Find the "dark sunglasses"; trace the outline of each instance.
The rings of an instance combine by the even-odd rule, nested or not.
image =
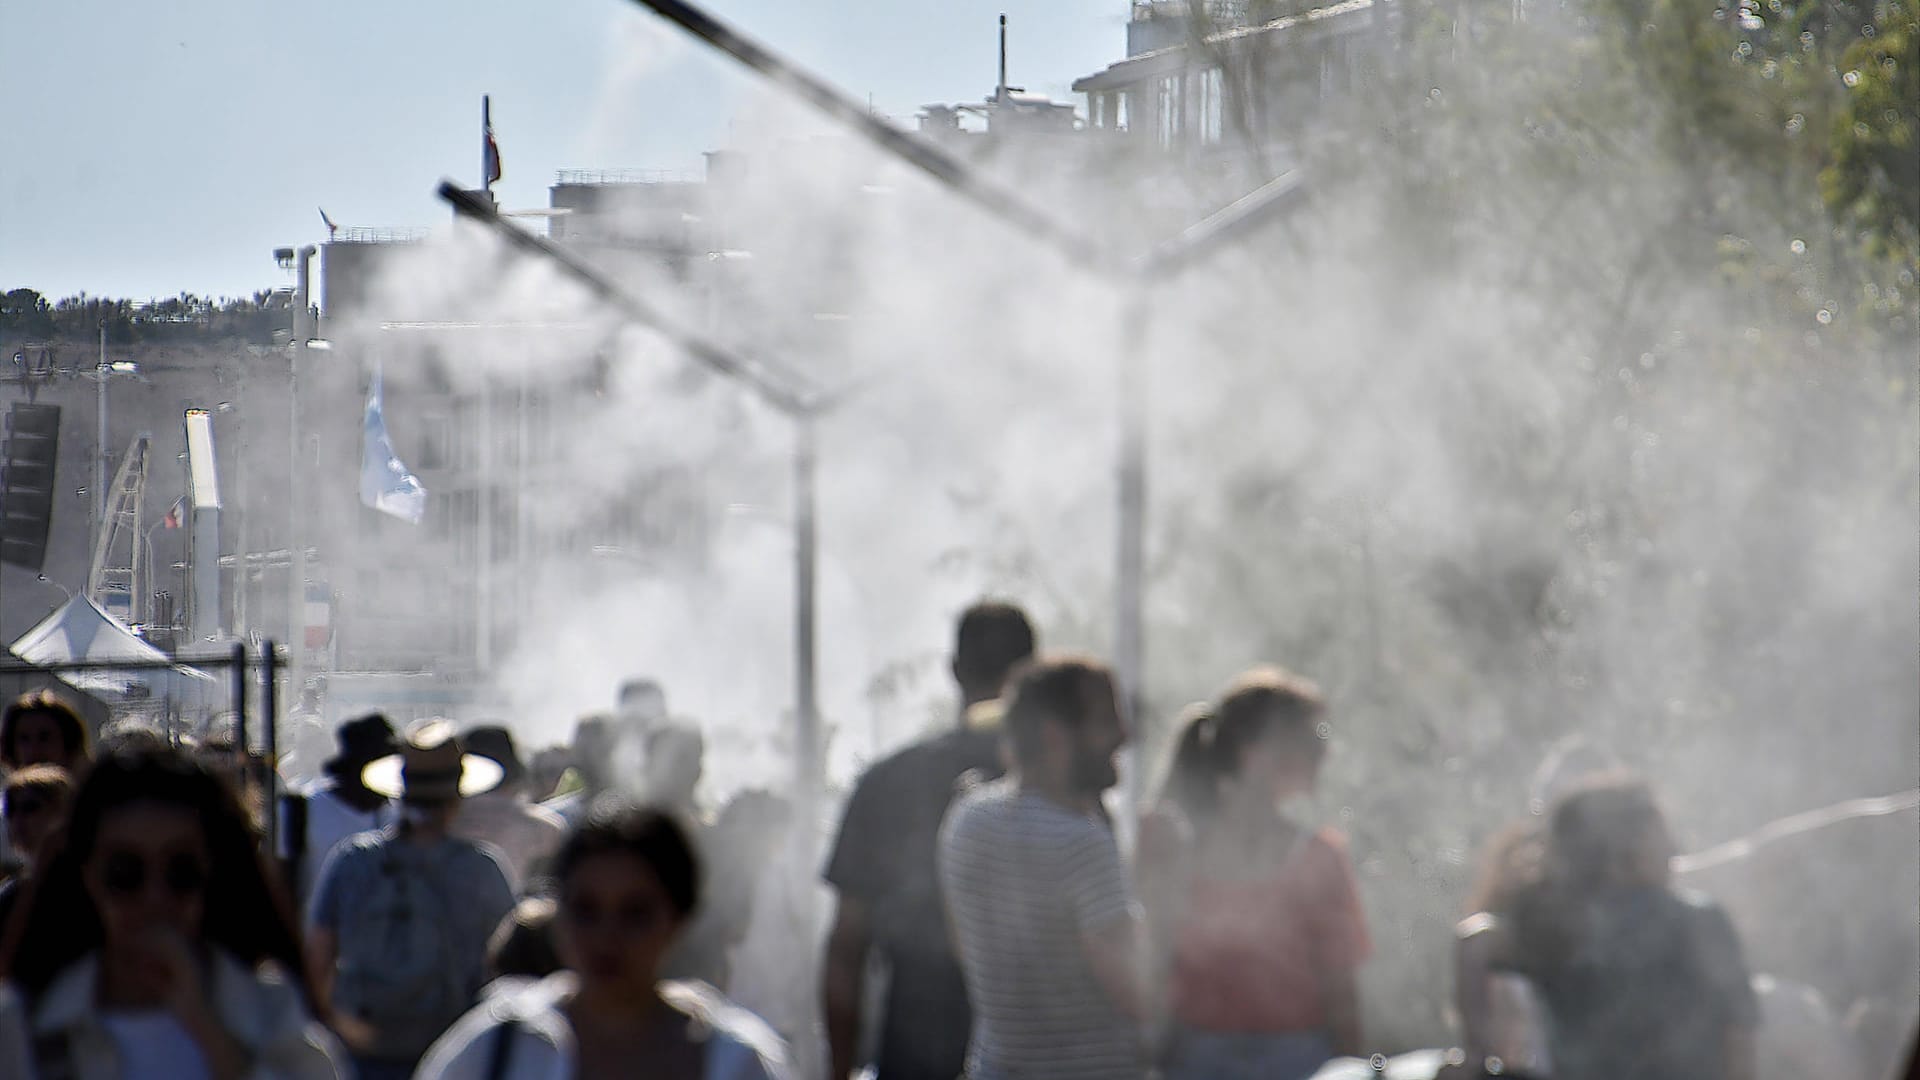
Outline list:
[[[151,863],[136,854],[124,851],[108,853],[103,862],[101,880],[105,888],[115,896],[130,897],[139,894],[146,886]],[[209,871],[201,859],[191,854],[181,853],[168,857],[158,868],[158,877],[170,893],[178,899],[199,895],[206,887]]]

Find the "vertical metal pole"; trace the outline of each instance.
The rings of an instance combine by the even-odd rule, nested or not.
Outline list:
[[[816,831],[817,795],[820,785],[820,739],[817,697],[817,614],[816,610],[817,526],[816,488],[817,460],[815,418],[809,414],[795,415],[794,503],[796,624],[795,649],[796,800],[800,827],[805,830],[802,843],[811,845]]]
[[[1130,845],[1136,832],[1144,795],[1144,624],[1145,526],[1147,491],[1146,458],[1147,431],[1146,390],[1149,324],[1145,288],[1133,287],[1122,293],[1121,333],[1118,395],[1119,443],[1114,651],[1114,667],[1123,714],[1130,731],[1121,842]]]
[[[106,350],[107,327],[106,320],[102,319],[99,326],[99,354],[96,370],[97,393],[96,398],[97,438],[94,478],[94,523],[93,539],[97,549],[101,534],[107,527],[108,504],[107,485],[108,446],[109,434],[107,382],[110,370]]]
[[[249,745],[249,730],[247,706],[247,671],[245,644],[237,642],[232,646],[230,672],[233,699],[232,705],[235,716],[235,735],[236,751],[244,769]]]
[[[276,854],[280,849],[278,842],[278,745],[277,722],[279,711],[277,684],[280,657],[276,643],[269,638],[264,645],[261,660],[261,726],[264,738],[263,757],[263,802],[265,851]]]
[[[495,402],[491,375],[485,375],[479,392],[476,452],[477,462],[475,561],[474,573],[476,613],[475,660],[479,671],[489,670],[492,663],[494,624],[494,558],[493,535],[495,509],[494,490],[495,471],[493,413]]]
[[[297,686],[303,665],[300,660],[305,641],[304,617],[305,607],[306,566],[301,511],[306,496],[300,470],[301,441],[298,370],[312,335],[310,315],[310,263],[317,250],[313,245],[299,247],[296,253],[296,308],[293,318],[293,336],[288,375],[289,446],[287,491],[288,501],[288,609],[287,629],[289,686]]]

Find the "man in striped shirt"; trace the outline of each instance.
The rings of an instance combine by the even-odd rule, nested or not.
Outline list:
[[[1002,722],[1014,766],[1006,779],[980,788],[953,805],[941,832],[940,872],[948,913],[974,1016],[967,1065],[968,1080],[1139,1080],[1144,1074],[1138,1018],[1143,1012],[1135,965],[1138,918],[1110,825],[1100,805],[1100,795],[1117,781],[1114,757],[1127,738],[1109,671],[1095,660],[1068,658],[1038,662],[1016,676]]]

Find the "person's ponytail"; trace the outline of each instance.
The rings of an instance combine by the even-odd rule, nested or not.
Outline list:
[[[1161,800],[1176,809],[1192,823],[1213,817],[1218,809],[1220,780],[1223,769],[1217,744],[1218,716],[1210,705],[1199,704],[1191,707],[1183,714],[1183,724],[1161,793]]]

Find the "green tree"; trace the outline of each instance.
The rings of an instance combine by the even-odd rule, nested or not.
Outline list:
[[[1845,101],[1832,121],[1829,162],[1819,178],[1827,204],[1846,221],[1858,223],[1865,232],[1871,253],[1920,270],[1920,139],[1920,44],[1920,0],[1892,0],[1881,5],[1865,36],[1849,45],[1841,59]]]

